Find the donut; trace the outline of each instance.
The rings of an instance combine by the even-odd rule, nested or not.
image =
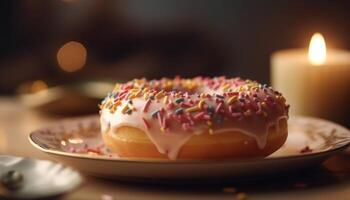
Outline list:
[[[283,145],[287,137],[287,123],[289,106],[282,94],[265,85],[260,84],[255,81],[238,78],[214,77],[197,77],[190,79],[176,77],[172,79],[164,78],[157,80],[136,79],[122,84],[118,83],[112,92],[107,95],[100,105],[101,134],[107,148],[121,157],[129,158],[183,160],[222,159],[253,158],[268,156]]]

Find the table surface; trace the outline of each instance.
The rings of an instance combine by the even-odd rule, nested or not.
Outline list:
[[[305,171],[286,175],[282,175],[258,181],[248,181],[244,183],[232,183],[201,184],[187,183],[183,185],[158,185],[142,183],[126,183],[107,180],[85,176],[85,181],[79,188],[68,194],[60,198],[65,200],[76,199],[138,199],[142,200],[149,199],[155,200],[160,199],[201,199],[205,200],[216,199],[240,199],[237,193],[226,191],[222,189],[235,187],[238,192],[246,193],[247,199],[258,200],[277,200],[282,199],[286,200],[293,199],[303,200],[342,199],[350,199],[350,156],[344,153],[335,156],[326,161],[323,165],[314,167]],[[49,155],[43,153],[33,147],[28,141],[27,137],[30,131],[41,127],[48,123],[53,122],[60,119],[61,117],[55,117],[36,112],[21,105],[15,98],[7,97],[0,97],[0,153],[43,159],[51,159]]]

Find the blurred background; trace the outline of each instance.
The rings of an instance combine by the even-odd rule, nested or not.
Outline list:
[[[290,48],[307,47],[311,36],[315,32],[321,32],[327,39],[327,46],[350,49],[350,28],[349,24],[350,12],[350,1],[332,0],[307,1],[237,0],[233,1],[187,0],[170,1],[166,0],[130,0],[126,1],[88,0],[54,0],[46,1],[26,0],[0,1],[1,36],[0,41],[0,94],[21,94],[34,93],[44,89],[62,85],[78,85],[79,91],[89,91],[94,89],[101,94],[94,94],[97,99],[111,88],[106,85],[93,85],[97,87],[81,87],[80,83],[110,83],[143,77],[150,78],[171,77],[178,75],[189,77],[198,75],[211,76],[221,75],[230,76],[239,76],[269,83],[269,75],[270,55],[276,50]],[[35,98],[33,105],[40,104]]]

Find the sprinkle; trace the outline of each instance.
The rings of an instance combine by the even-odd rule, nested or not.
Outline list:
[[[233,113],[233,106],[231,104],[229,107],[229,112],[232,113]]]
[[[203,99],[199,101],[198,105],[199,109],[202,109],[203,107],[203,105],[205,102]]]
[[[120,106],[121,102],[119,99],[115,99],[114,101],[114,105],[118,106],[119,104]]]
[[[102,103],[98,105],[98,107],[100,110],[104,109],[105,104],[102,102]]]
[[[131,113],[132,115],[132,110],[130,109],[129,108],[126,112],[126,114],[130,115]]]
[[[219,113],[220,110],[223,105],[223,104],[221,101],[217,106],[215,110],[215,113]]]
[[[115,112],[117,108],[117,106],[113,106],[110,110],[110,113],[113,113],[111,114],[115,113]]]
[[[119,99],[123,99],[127,94],[127,90],[125,90],[125,91],[119,94]]]
[[[174,101],[178,104],[184,101],[184,98],[179,98]]]
[[[129,93],[128,99],[132,99],[136,97],[135,93]]]
[[[135,97],[138,97],[142,95],[142,91],[141,90],[137,90],[139,91],[135,93]]]
[[[216,97],[222,99],[224,99],[224,96],[217,94],[216,93]]]
[[[132,89],[128,91],[134,93],[140,90],[136,88]]]
[[[128,109],[129,111],[129,107],[128,104],[125,104],[121,111],[124,115]]]
[[[155,118],[157,117],[159,110],[156,110],[152,112],[151,116]]]
[[[209,128],[211,129],[208,129],[209,134],[212,135],[213,135],[213,129]]]
[[[183,113],[184,109],[183,108],[179,108],[175,110],[175,114],[179,115]]]
[[[193,105],[191,103],[187,102],[182,102],[181,101],[180,106],[185,107],[192,107]]]
[[[173,109],[174,108],[174,104],[171,102],[166,105],[168,109]]]
[[[201,109],[197,106],[192,106],[194,107],[191,107],[185,110],[190,113],[192,112],[195,112]]]
[[[228,96],[236,96],[240,93],[236,92],[228,92],[228,94],[227,92]]]
[[[226,83],[228,84],[225,84],[222,88],[223,91],[226,91],[230,86],[230,84]]]
[[[168,100],[168,96],[165,96],[165,97],[163,101],[164,104],[167,104]]]
[[[202,119],[202,118],[205,114],[205,112],[200,112],[194,116],[194,120],[198,120]]]
[[[132,104],[128,104],[129,109],[135,111],[136,111],[136,109]]]
[[[146,119],[144,118],[142,118],[144,124],[147,130],[151,127],[150,126]]]
[[[109,100],[105,105],[106,108],[109,108],[112,104],[111,100],[110,102]]]
[[[158,92],[155,96],[156,99],[160,99],[164,97],[165,95],[163,91],[159,91],[161,92]]]
[[[219,84],[221,83],[217,82],[213,85],[213,89],[215,90],[221,85]]]
[[[145,112],[145,114],[148,110],[149,106],[151,102],[151,101],[149,98],[145,103],[143,107],[143,112]]]
[[[227,100],[226,104],[229,105],[235,102],[235,100],[236,102],[238,97],[237,96],[233,96],[231,97]]]

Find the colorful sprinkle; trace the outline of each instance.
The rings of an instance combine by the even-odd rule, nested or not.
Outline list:
[[[205,102],[203,99],[199,101],[198,104],[199,109],[203,109],[203,106]]]
[[[175,114],[179,115],[183,113],[184,111],[184,109],[183,108],[179,108],[175,110]]]
[[[150,129],[150,125],[145,118],[142,118],[144,124],[147,130]]]
[[[151,116],[154,118],[156,118],[159,112],[159,110],[156,110],[152,112]]]
[[[151,99],[148,99],[145,103],[142,110],[143,110],[143,111],[145,114],[148,110],[149,106],[151,102]]]
[[[186,112],[190,112],[189,113],[198,111],[199,110],[201,109],[197,106],[192,106],[194,107],[189,107],[191,108],[186,109]]]
[[[175,100],[175,103],[179,104],[180,103],[184,101],[184,98],[179,98]]]
[[[215,113],[219,113],[221,108],[222,108],[223,104],[221,101],[217,106],[215,110]]]
[[[198,120],[202,119],[202,118],[205,114],[205,112],[200,112],[198,113],[194,116],[194,120],[198,121]]]
[[[234,96],[230,97],[227,101],[227,105],[229,105],[235,102],[236,102],[238,97],[237,96]]]
[[[125,104],[123,107],[121,112],[124,114],[128,111],[126,110],[129,110],[129,108],[128,104]]]

